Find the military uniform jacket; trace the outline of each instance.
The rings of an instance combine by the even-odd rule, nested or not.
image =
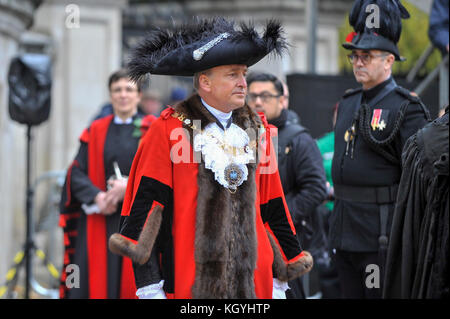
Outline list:
[[[339,104],[335,132],[335,149],[332,167],[332,177],[336,192],[340,185],[347,187],[354,187],[360,196],[366,188],[393,186],[398,185],[401,174],[401,153],[406,140],[429,121],[429,112],[419,99],[406,90],[396,85],[395,81],[391,78],[378,86],[366,91],[359,89],[348,91],[343,97]],[[379,204],[336,198],[335,207],[330,219],[330,248],[356,252],[373,252],[378,250],[378,238],[380,234],[380,213]],[[395,195],[389,204],[389,216],[387,224],[387,231],[390,227],[395,199]],[[346,131],[350,129],[355,123],[352,141],[346,142],[345,137]],[[373,141],[363,135],[363,130],[370,131]]]

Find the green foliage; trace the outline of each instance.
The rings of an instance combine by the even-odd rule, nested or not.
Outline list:
[[[403,31],[398,45],[400,53],[407,60],[403,62],[395,62],[393,69],[394,75],[406,75],[413,67],[422,54],[430,44],[428,33],[429,16],[407,1],[403,1],[403,3],[410,13],[411,19],[403,20]],[[348,23],[348,14],[339,30],[339,69],[344,73],[352,73],[352,67],[347,58],[348,51],[340,45],[345,42],[346,35],[354,30]],[[430,57],[418,76],[424,76],[433,70],[440,63],[441,56],[437,48]]]

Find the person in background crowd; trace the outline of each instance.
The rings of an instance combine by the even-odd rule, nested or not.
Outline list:
[[[321,248],[320,252],[321,256],[315,259],[316,268],[319,272],[319,284],[323,299],[331,299],[340,298],[340,286],[335,264],[331,257],[332,253],[330,249],[328,241],[329,223],[329,219],[332,213],[334,206],[334,191],[331,171],[334,152],[334,128],[336,121],[338,103],[336,103],[332,112],[332,118],[333,130],[325,134],[321,137],[317,139],[317,144],[321,154],[326,175],[327,183],[327,198],[325,202],[317,208],[315,213],[316,219],[314,228],[319,230],[317,236],[315,245]]]
[[[252,73],[247,77],[248,91],[248,105],[257,112],[264,112],[270,125],[274,125],[278,130],[277,138],[278,146],[278,167],[282,184],[288,207],[293,219],[301,245],[311,251],[311,239],[314,231],[311,223],[316,207],[326,199],[326,181],[320,153],[314,140],[305,128],[290,121],[288,117],[288,110],[284,107],[285,97],[282,82],[272,74],[264,73]],[[290,290],[287,297],[298,298],[306,298],[300,280],[289,281]]]
[[[140,140],[155,117],[151,116],[144,117],[137,112],[141,96],[139,85],[131,81],[126,70],[122,69],[110,75],[108,85],[113,113],[94,121],[80,136],[80,147],[72,164],[68,170],[61,200],[61,225],[64,229],[64,240],[65,246],[64,267],[70,264],[78,265],[80,276],[79,287],[71,288],[64,283],[68,272],[62,270],[61,298],[92,298],[96,299],[113,298],[135,298],[135,293],[133,271],[130,259],[120,257],[108,251],[107,242],[109,236],[118,230],[122,203],[132,162]]]
[[[428,34],[431,41],[441,52],[443,56],[447,55],[449,52],[449,0],[434,0],[431,9],[429,21],[429,25]]]
[[[173,105],[186,99],[188,96],[187,90],[185,88],[177,86],[178,87],[174,87],[171,91],[170,98],[168,105]]]
[[[163,106],[161,98],[161,95],[157,92],[153,90],[145,90],[142,95],[141,101],[139,106],[143,113],[148,115],[149,114],[153,115],[157,117],[159,116],[162,110]]]
[[[290,99],[289,93],[289,89],[286,83],[285,82],[280,80],[282,82],[283,86],[283,94],[284,98],[283,100],[282,107],[285,109],[287,109],[288,115],[288,119],[291,123],[296,124],[300,124],[300,120],[298,114],[294,111],[290,109],[289,108],[289,97]]]
[[[432,4],[429,21],[429,25],[428,34],[431,41],[441,52],[443,58],[449,55],[449,0],[434,0]],[[449,77],[448,72],[448,59],[445,67],[441,68],[440,73],[440,79],[439,83],[440,89],[440,95],[439,116],[444,115],[445,106],[449,104],[448,87],[448,81]]]
[[[162,109],[161,97],[159,93],[153,90],[139,88],[141,96],[141,100],[138,106],[137,113],[139,116],[152,115],[158,117]],[[108,102],[103,105],[98,113],[94,117],[93,121],[105,117],[114,113],[112,102]]]

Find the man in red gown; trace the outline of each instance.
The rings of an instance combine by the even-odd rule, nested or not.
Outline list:
[[[195,94],[171,108],[164,110],[159,119],[154,122],[139,148],[133,163],[122,212],[121,231],[110,238],[110,249],[133,258],[138,297],[144,298],[273,298],[274,287],[283,286],[287,280],[309,271],[312,266],[312,257],[300,248],[283,193],[267,121],[248,107],[246,103],[247,84],[245,79],[248,68],[272,51],[280,54],[286,46],[280,24],[268,22],[264,35],[260,37],[252,27],[241,25],[241,30],[235,30],[233,24],[220,18],[210,20],[198,20],[168,33],[160,30],[152,33],[135,51],[129,66],[132,77],[137,79],[147,73],[156,74],[194,76]]]

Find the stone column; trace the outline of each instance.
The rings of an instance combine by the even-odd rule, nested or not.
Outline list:
[[[121,67],[122,43],[122,9],[126,4],[126,0],[46,0],[40,7],[35,16],[35,21],[32,31],[46,35],[50,38],[53,66],[52,108],[49,120],[40,128],[36,141],[36,176],[52,171],[59,171],[67,169],[75,156],[79,146],[79,137],[82,132],[89,124],[102,105],[109,100],[109,93],[107,83],[108,78],[111,73]],[[57,229],[45,239],[37,237],[42,247],[48,247],[54,257],[54,261],[58,267],[62,265],[62,256],[63,242],[61,229]],[[36,195],[36,207],[43,207],[50,194],[48,181],[40,186],[42,196]],[[52,245],[51,240],[52,236],[56,242]]]
[[[32,20],[34,8],[32,1],[24,0],[20,1],[0,1],[0,283],[4,282],[7,270],[12,263],[13,255],[25,238],[14,238],[14,222],[15,216],[25,216],[25,158],[26,154],[25,145],[26,131],[25,127],[11,120],[8,111],[8,84],[7,75],[11,58],[15,56],[18,52],[20,36],[30,24]]]
[[[52,109],[49,121],[44,132],[40,133],[40,146],[47,150],[48,155],[40,158],[39,168],[44,171],[51,169],[65,169],[76,154],[79,145],[78,138],[83,130],[104,103],[108,101],[108,94],[107,81],[110,74],[121,66],[122,31],[122,21],[121,10],[126,4],[126,0],[47,0],[41,6],[36,14],[33,31],[48,34],[52,40],[53,67]]]

